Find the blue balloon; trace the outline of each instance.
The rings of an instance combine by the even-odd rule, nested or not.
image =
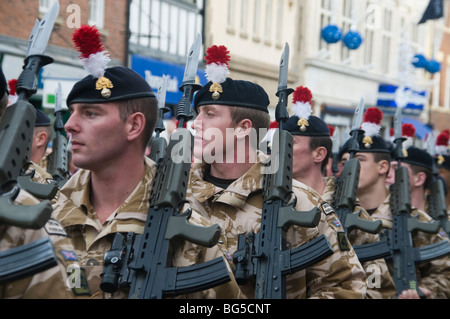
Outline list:
[[[341,39],[342,35],[342,31],[338,26],[331,24],[326,26],[322,29],[321,34],[322,38],[328,43],[335,43],[339,41]]]
[[[346,47],[351,50],[354,50],[359,48],[362,42],[362,38],[359,32],[349,30],[345,36],[344,35],[343,41]]]
[[[427,63],[425,67],[425,68],[428,72],[433,74],[439,72],[441,68],[441,64],[437,61],[433,59],[430,59]]]
[[[428,62],[425,56],[421,54],[417,54],[413,57],[412,64],[417,68],[425,68],[428,63]]]

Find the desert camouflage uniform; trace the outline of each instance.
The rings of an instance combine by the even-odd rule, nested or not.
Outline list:
[[[238,236],[252,232],[259,233],[261,222],[262,198],[261,191],[263,179],[261,173],[261,162],[263,154],[259,153],[258,162],[246,173],[231,184],[227,189],[223,189],[203,180],[204,171],[207,165],[195,164],[191,173],[187,196],[193,208],[214,223],[219,224],[222,230],[225,246],[231,256],[236,251]],[[316,238],[323,233],[328,236],[334,251],[333,255],[306,270],[302,270],[287,276],[287,297],[291,299],[296,298],[364,298],[366,289],[365,274],[352,248],[348,251],[341,251],[338,247],[336,233],[339,227],[331,224],[326,215],[322,214],[319,226],[314,228],[291,227],[287,234],[288,246],[294,248]],[[298,190],[297,210],[309,210],[315,206],[308,199],[308,194]],[[254,281],[241,287],[244,294],[250,298],[254,298]]]
[[[85,268],[91,292],[90,298],[128,298],[128,289],[120,289],[114,294],[103,292],[100,288],[104,254],[110,250],[112,241],[115,233],[119,232],[123,233],[132,232],[139,234],[143,233],[149,207],[149,200],[152,183],[155,175],[155,163],[146,157],[146,171],[143,178],[123,204],[107,219],[102,226],[90,202],[89,196],[90,192],[90,172],[81,169],[71,177],[61,190],[60,198],[54,206],[54,217],[59,220],[67,232],[72,238],[76,253],[80,257],[81,265]],[[184,249],[178,247],[173,262],[173,266],[188,266],[193,264],[207,261],[216,257],[223,257],[223,253],[217,245],[212,248],[208,249],[189,243],[185,243]],[[184,296],[191,298],[238,298],[240,291],[234,279],[229,283],[200,293]],[[205,219],[193,212],[192,216],[189,220],[190,223],[203,226],[210,226]]]
[[[82,277],[80,266],[71,241],[60,225],[56,220],[50,219],[43,228],[35,230],[33,229],[26,229],[14,226],[0,225],[0,251],[4,251],[30,243],[44,237],[49,237],[53,244],[58,261],[58,265],[35,275],[2,285],[0,285],[0,298],[16,298],[39,299],[45,298],[58,299],[64,299],[73,298],[85,292],[87,283]],[[26,205],[33,205],[40,202],[22,189],[14,202]],[[75,278],[72,276],[68,277],[74,271],[80,273],[79,281],[74,282]]]
[[[449,256],[426,263],[416,264],[418,286],[429,289],[432,293],[431,298],[435,298],[446,299],[450,298],[450,261]],[[382,205],[381,204],[372,215],[373,218],[381,219],[386,227],[392,229],[392,215],[390,207],[390,194],[388,190],[386,190],[387,196]],[[440,234],[428,234],[420,231],[412,232],[413,246],[416,247],[420,247],[438,242],[442,240],[448,240],[448,238],[444,237]],[[424,212],[413,208],[411,212],[411,216],[417,216],[419,221],[426,222],[432,221],[432,218]],[[392,261],[388,261],[388,264],[391,274],[393,274],[393,266]]]
[[[395,297],[396,289],[393,279],[390,274],[385,259],[377,259],[375,260],[369,261],[362,263],[363,266],[366,272],[368,288],[367,291],[367,299],[386,299]],[[348,234],[348,238],[353,247],[366,244],[377,242],[380,240],[378,234],[371,234],[357,229],[353,229]],[[336,185],[336,177],[325,177],[326,186],[322,198],[329,203],[332,203]],[[360,218],[367,220],[376,220],[370,216],[366,210],[357,204],[355,207],[354,212],[360,211]]]

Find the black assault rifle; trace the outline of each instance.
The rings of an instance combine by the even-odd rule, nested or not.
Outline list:
[[[143,234],[139,235],[133,233],[121,234],[116,234],[110,251],[105,254],[105,263],[101,287],[105,292],[113,292],[123,286],[130,286],[129,298],[157,299],[205,290],[227,282],[231,280],[224,259],[220,257],[207,262],[186,267],[171,267],[171,253],[176,240],[183,239],[205,247],[212,247],[217,243],[220,236],[220,228],[217,224],[209,227],[194,226],[188,223],[189,211],[179,215],[179,208],[184,204],[189,175],[193,142],[193,137],[189,130],[184,128],[184,124],[191,118],[191,102],[194,91],[202,87],[195,83],[195,78],[201,44],[201,38],[199,34],[189,53],[183,83],[181,87],[183,94],[177,109],[178,129],[172,133],[167,149],[158,158],[156,173],[150,197],[150,206]]]
[[[263,188],[263,202],[260,231],[255,234],[240,235],[238,241],[238,250],[233,254],[233,259],[236,266],[235,277],[239,284],[245,284],[250,279],[256,279],[255,299],[286,299],[286,275],[306,268],[318,262],[331,255],[333,251],[327,238],[323,235],[308,243],[291,250],[287,249],[286,233],[291,225],[296,225],[304,227],[316,227],[320,219],[321,211],[316,207],[308,212],[299,212],[294,209],[295,201],[291,203],[286,202],[292,194],[292,179],[293,139],[291,134],[282,128],[283,123],[288,119],[289,115],[287,111],[287,96],[294,91],[287,88],[289,53],[289,47],[287,42],[280,63],[280,75],[277,95],[279,99],[276,109],[276,119],[279,124],[279,128],[275,134],[270,160],[265,165]],[[279,168],[275,173],[269,173],[270,166]],[[279,145],[278,152],[275,144]],[[279,165],[274,164],[279,160]]]
[[[36,116],[35,107],[27,101],[37,90],[37,77],[42,67],[54,61],[51,57],[43,55],[45,50],[55,21],[59,11],[59,4],[56,0],[53,6],[41,21],[36,21],[30,36],[27,55],[24,61],[24,67],[18,79],[17,87],[18,101],[7,108],[0,122],[0,183],[0,223],[25,228],[38,229],[44,226],[51,214],[52,208],[49,201],[45,200],[35,205],[19,205],[14,202],[20,190],[18,180],[25,165],[27,165],[32,143],[33,132]],[[47,237],[28,244],[11,249],[0,253],[0,283],[2,283],[27,277],[57,265],[57,260],[51,240]]]
[[[431,217],[436,220],[440,222],[441,227],[444,232],[450,237],[450,222],[448,219],[447,208],[443,180],[439,176],[439,172],[434,161],[433,162],[433,168],[432,170],[433,176],[431,184],[429,187],[429,192],[427,195],[428,210]],[[435,145],[436,137],[434,133],[429,133],[427,140],[427,150],[434,160],[435,154]]]
[[[62,97],[61,86],[59,83],[55,96],[55,106],[54,113],[55,117],[54,124],[54,128],[55,136],[53,140],[52,147],[52,153],[48,157],[48,165],[47,169],[60,188],[66,183],[70,176],[68,169],[68,143],[67,139],[63,134],[64,130],[63,115],[65,112],[62,108]]]
[[[349,159],[344,165],[342,173],[336,180],[336,185],[333,202],[333,207],[346,233],[347,233],[356,228],[369,233],[375,234],[380,232],[382,227],[381,221],[371,221],[360,218],[360,212],[354,212],[356,201],[359,178],[360,170],[360,164],[358,159],[354,157],[354,156],[359,149],[359,141],[362,131],[360,128],[364,111],[364,100],[361,99],[355,110],[352,126],[351,137],[348,142],[349,144]]]
[[[402,127],[401,120],[402,108],[398,107],[395,114],[394,121],[395,140],[394,159],[398,161],[398,167],[395,172],[395,182],[391,186],[390,190],[391,196],[391,207],[393,222],[393,228],[380,233],[380,242],[364,245],[354,247],[357,252],[359,259],[367,253],[373,255],[375,250],[379,257],[384,257],[393,261],[393,277],[397,292],[397,296],[405,290],[416,289],[419,295],[423,298],[423,294],[417,285],[416,268],[416,264],[427,262],[450,255],[450,244],[448,240],[444,240],[430,245],[415,248],[413,246],[412,233],[415,231],[421,231],[432,234],[438,232],[439,228],[439,222],[420,222],[417,217],[410,216],[411,208],[411,197],[409,185],[409,176],[407,168],[401,165],[402,160],[404,157],[402,143],[406,139],[402,137]]]

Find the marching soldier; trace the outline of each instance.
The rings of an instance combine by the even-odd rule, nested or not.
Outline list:
[[[371,124],[362,127],[366,134],[359,140],[359,149],[355,156],[360,161],[362,173],[359,182],[357,195],[360,205],[369,213],[372,218],[381,220],[384,228],[391,229],[393,228],[389,189],[386,186],[386,179],[389,171],[391,158],[388,146],[379,133],[381,126],[382,113],[378,108],[374,107],[366,110],[370,115],[370,120],[364,121]],[[427,298],[442,298],[444,290],[448,290],[445,275],[438,280],[434,277],[438,274],[446,274],[447,265],[439,259],[431,262],[421,264],[416,267],[419,286]],[[414,247],[423,246],[425,242],[429,244],[437,241],[435,235],[424,234],[420,231],[412,234],[413,238]],[[416,290],[404,290],[397,298],[419,298],[418,294]],[[421,211],[415,209],[410,212],[412,216],[418,216],[420,221],[430,221],[431,219],[428,215]],[[393,275],[392,262],[388,260],[388,265],[391,275]],[[342,150],[344,162],[347,159],[349,154]],[[442,287],[442,278],[444,283]]]
[[[149,208],[149,200],[156,169],[155,162],[145,155],[145,149],[153,133],[158,116],[158,107],[156,98],[149,84],[139,74],[128,68],[118,66],[104,69],[100,74],[90,74],[75,84],[68,96],[67,103],[71,115],[65,125],[65,129],[72,139],[73,162],[79,169],[61,189],[60,197],[54,207],[54,217],[59,220],[72,239],[81,264],[86,270],[90,291],[88,295],[92,298],[128,298],[129,287],[121,287],[116,293],[108,293],[101,290],[100,285],[105,253],[110,250],[114,234],[132,232],[140,235],[144,230]],[[202,262],[209,258],[222,257],[223,253],[217,245],[208,249],[192,244],[187,244],[188,251],[175,251],[173,264],[186,266]],[[194,297],[217,298],[239,298],[239,288],[231,283],[214,288]],[[80,37],[84,34],[97,43],[100,49],[96,54],[101,57],[106,58],[98,31],[95,27],[83,26],[74,34],[75,43],[84,42]],[[193,212],[189,222],[202,226],[209,226],[208,222]]]
[[[323,215],[334,232],[329,234],[328,237],[339,234],[345,237],[343,228],[340,221],[332,207],[337,179],[333,176],[323,178],[322,173],[331,154],[332,144],[328,125],[321,119],[309,113],[313,111],[310,104],[312,93],[308,88],[299,86],[294,93],[294,102],[293,109],[294,115],[289,118],[284,128],[293,135],[294,141],[293,188],[305,193],[310,198],[315,200],[315,206],[320,207],[324,210]],[[373,266],[377,268],[380,282],[379,286],[368,283],[367,298],[385,298],[395,294],[395,287],[384,260],[379,258],[378,260],[362,263],[368,277],[372,273]],[[355,256],[352,246],[377,242],[379,236],[355,229],[348,234],[349,246],[343,248],[342,239],[338,241],[339,245],[338,249],[342,250],[342,254],[346,255],[349,260],[354,260]],[[357,205],[354,212],[361,210],[360,217],[369,220],[373,220],[366,211]],[[303,118],[306,122],[303,131],[301,124]]]
[[[253,139],[252,133],[258,135],[260,129],[268,130],[270,122],[268,111],[269,99],[263,87],[248,81],[234,80],[228,77],[229,52],[225,46],[213,46],[207,49],[207,66],[206,70],[209,81],[195,96],[194,107],[198,114],[193,124],[196,133],[195,138],[194,154],[196,160],[191,173],[187,197],[193,208],[212,222],[221,225],[225,239],[224,243],[230,255],[236,253],[239,235],[260,232],[263,199],[261,194],[263,178],[262,169],[266,155],[257,150],[260,138]],[[333,249],[333,255],[308,268],[286,276],[287,298],[364,298],[366,289],[365,274],[351,247],[340,249],[337,240],[337,227],[331,226],[326,215],[322,213],[318,227],[308,228],[295,226],[290,228],[286,236],[288,247],[294,248],[310,241],[322,234],[327,235]],[[309,210],[318,204],[317,199],[309,199],[309,192],[297,192],[298,199],[295,210]],[[251,281],[240,288],[248,298],[255,298],[255,283]],[[212,133],[217,137],[212,141],[209,137]]]
[[[45,298],[56,299],[66,299],[73,298],[85,292],[87,288],[87,283],[83,276],[78,259],[76,255],[71,241],[67,234],[56,220],[50,219],[43,228],[35,229],[26,229],[21,227],[3,224],[0,224],[0,251],[4,251],[31,243],[37,240],[48,236],[52,241],[57,259],[57,265],[32,276],[10,282],[4,283],[0,285],[0,298],[12,298],[41,299]],[[0,115],[6,108],[8,100],[8,96],[5,78],[0,68],[0,95],[2,96],[0,104]],[[14,203],[22,205],[34,205],[40,202],[37,199],[25,191],[21,189]]]

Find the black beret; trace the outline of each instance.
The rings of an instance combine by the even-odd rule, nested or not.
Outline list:
[[[450,170],[450,156],[448,155],[438,155],[440,156],[436,156],[435,160],[438,168],[443,168],[449,170]]]
[[[312,136],[318,136],[316,137],[325,136],[330,136],[329,126],[320,118],[315,116],[310,116],[308,120],[308,126],[305,126],[305,130],[303,132],[298,124],[299,117],[295,115],[289,118],[283,125],[283,129],[289,132],[293,135]]]
[[[433,157],[426,151],[413,146],[411,146],[405,151],[407,151],[407,155],[403,160],[404,163],[406,163],[414,165],[423,167],[428,169],[431,170],[433,169]]]
[[[376,135],[371,138],[373,144],[363,143],[364,137],[360,133],[358,144],[359,149],[357,152],[383,153],[391,154],[391,150],[386,142],[380,135]],[[348,139],[341,147],[338,154],[339,158],[342,158],[342,155],[350,151],[350,143],[351,139]]]
[[[196,93],[194,99],[194,109],[198,112],[198,107],[204,105],[211,105],[215,104],[222,105],[244,107],[260,110],[268,113],[268,107],[270,103],[269,97],[263,88],[259,85],[248,81],[236,80],[229,78],[227,78],[225,82],[221,83],[222,92],[219,92],[219,95],[217,99],[213,98],[213,92],[209,91],[213,83],[210,81]]]
[[[7,91],[8,93],[8,85],[4,74],[1,67],[0,68],[0,100]]]
[[[67,100],[67,105],[75,103],[105,103],[114,101],[127,100],[145,97],[156,97],[150,86],[144,78],[134,71],[128,68],[120,66],[105,69],[104,77],[108,79],[113,86],[109,88],[110,92],[110,97],[104,97],[102,94],[102,89],[97,89],[96,85],[98,78],[89,75],[76,83],[69,94]]]
[[[35,127],[51,126],[51,121],[49,117],[47,116],[45,112],[39,109],[36,109],[36,116]]]

